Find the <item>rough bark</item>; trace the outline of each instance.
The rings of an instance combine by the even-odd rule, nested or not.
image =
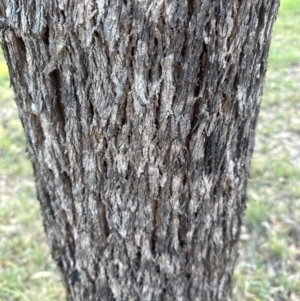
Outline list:
[[[237,246],[245,203],[245,192],[250,160],[254,142],[254,132],[263,85],[272,26],[277,12],[279,0],[143,0],[92,0],[88,1],[66,0],[0,0],[2,43],[16,95],[16,100],[27,139],[28,151],[34,168],[37,190],[50,249],[62,273],[69,300],[168,300],[219,301],[230,300],[234,266],[238,253]]]

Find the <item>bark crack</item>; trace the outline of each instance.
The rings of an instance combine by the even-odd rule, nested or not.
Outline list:
[[[157,213],[157,201],[156,199],[152,199],[151,205],[152,207],[152,223],[151,238],[151,248],[152,254],[155,254],[155,244],[156,240],[155,233],[156,235]]]

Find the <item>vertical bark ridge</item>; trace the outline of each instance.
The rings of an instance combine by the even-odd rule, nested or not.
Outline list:
[[[254,140],[254,131],[263,84],[272,25],[278,8],[278,0],[228,1],[163,1],[110,0],[106,1],[46,1],[30,0],[20,4],[18,0],[0,0],[0,15],[5,20],[1,35],[19,110],[36,176],[37,195],[41,205],[46,233],[53,256],[62,272],[69,300],[183,300],[196,300],[219,301],[230,300],[240,227],[245,206],[245,190]]]

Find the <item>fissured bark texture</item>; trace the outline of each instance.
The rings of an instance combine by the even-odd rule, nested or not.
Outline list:
[[[254,132],[264,79],[272,26],[278,9],[278,0],[84,0],[0,0],[0,21],[3,48],[8,65],[19,111],[27,139],[28,151],[34,168],[38,199],[41,205],[45,228],[52,254],[61,270],[69,300],[86,301],[156,300],[161,301],[230,301],[239,235],[245,203],[245,190],[254,140]]]

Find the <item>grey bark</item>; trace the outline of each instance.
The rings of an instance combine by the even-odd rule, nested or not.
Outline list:
[[[222,301],[231,299],[234,266],[238,253],[237,247],[245,202],[245,190],[254,140],[254,132],[264,80],[272,27],[280,0],[143,0],[92,0],[88,1],[66,0],[0,0],[0,20],[2,44],[16,95],[16,101],[27,139],[27,146],[35,173],[37,196],[41,206],[45,229],[52,254],[62,273],[69,300],[165,300]]]

